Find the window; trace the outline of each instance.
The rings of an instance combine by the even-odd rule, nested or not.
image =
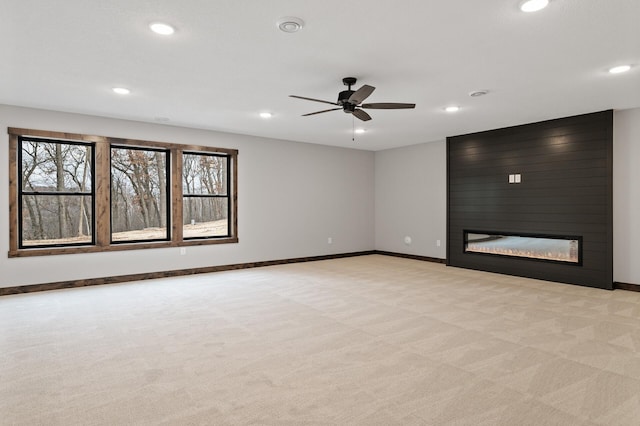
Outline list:
[[[158,142],[120,139],[88,135],[9,128],[10,218],[10,257],[46,255],[237,242],[237,150]]]
[[[228,156],[215,154],[183,153],[183,238],[228,237],[231,227],[229,221],[229,206],[230,202],[229,191],[229,177]]]
[[[20,168],[19,181],[19,248],[90,244],[94,244],[93,223],[94,212],[93,175],[93,146],[89,144],[76,143],[35,138],[21,137],[18,152]]]
[[[169,179],[167,165],[168,151],[138,148],[111,147],[111,242],[169,240],[168,224],[169,220],[168,201],[169,197],[168,186]]]

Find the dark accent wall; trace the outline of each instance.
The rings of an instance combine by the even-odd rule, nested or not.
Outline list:
[[[613,110],[600,112],[483,132],[447,138],[447,265],[608,289],[613,289],[612,165]],[[464,252],[463,233],[465,229],[531,234],[583,236],[583,265],[565,264]],[[521,174],[521,184],[509,184],[509,174]]]

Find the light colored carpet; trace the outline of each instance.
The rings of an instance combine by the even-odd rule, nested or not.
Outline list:
[[[640,425],[640,293],[600,290],[446,267],[442,265],[378,255],[132,283],[4,297],[0,298],[0,424],[5,425],[455,425]]]

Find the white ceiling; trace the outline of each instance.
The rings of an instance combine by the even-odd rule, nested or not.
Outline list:
[[[57,110],[370,150],[376,150],[437,140],[455,135],[602,110],[640,107],[640,0],[555,0],[543,11],[526,14],[519,11],[518,0],[324,0],[320,1],[282,0],[0,0],[0,103]],[[367,129],[352,142],[353,116],[336,111],[304,118],[299,115],[325,109],[331,106],[287,97],[292,94],[335,101],[345,76],[358,77],[357,88],[366,83],[377,88],[366,102],[416,102],[416,110],[367,110],[374,119],[365,123],[355,119],[355,126]],[[277,30],[275,21],[284,16],[300,16],[306,24],[302,31],[291,35]],[[178,29],[172,37],[157,36],[147,28],[154,21],[168,22]],[[608,75],[607,68],[625,63],[635,65],[629,73]],[[133,92],[127,96],[115,95],[111,87],[126,86]],[[481,89],[490,90],[487,96],[472,98],[467,93]],[[462,109],[453,115],[442,110],[447,105],[459,105]],[[274,113],[268,121],[257,115],[264,110]]]

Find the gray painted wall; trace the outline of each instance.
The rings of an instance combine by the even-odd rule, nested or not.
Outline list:
[[[0,195],[0,259],[0,287],[98,277],[358,251],[375,249],[444,259],[446,254],[446,145],[444,140],[384,151],[370,152],[266,139],[255,137],[5,106],[0,106],[0,128],[19,127],[226,147],[239,149],[239,244],[188,247],[186,256],[179,256],[179,248],[7,259],[8,207],[7,134],[0,135],[4,147],[0,151]],[[616,112],[614,119],[614,281],[640,284],[640,160],[640,108]],[[411,246],[404,243],[404,236],[412,237]],[[327,245],[327,237],[333,237],[333,245]]]
[[[0,106],[0,128],[17,127],[222,147],[238,149],[239,195],[239,244],[187,247],[186,256],[180,256],[178,248],[16,258],[8,258],[8,134],[1,134],[0,165],[0,234],[0,287],[190,268],[370,250],[374,247],[374,152],[275,140],[223,133],[7,106]],[[333,237],[333,244],[327,244],[328,237]]]
[[[441,238],[444,245],[446,226],[446,161],[445,140],[418,145],[376,152],[375,165],[376,169],[375,206],[376,249],[417,255],[446,258],[445,247],[435,248],[434,240]],[[614,112],[614,162],[613,166],[614,254],[614,281],[640,284],[640,108]],[[405,235],[414,237],[412,245],[408,246],[401,241]]]
[[[614,281],[636,284],[640,284],[640,108],[635,109],[618,111],[614,112],[613,169],[613,207],[614,247]]]
[[[376,152],[375,163],[375,244],[376,250],[425,256],[444,259],[446,255],[446,141],[440,141]],[[411,237],[411,245],[404,242],[405,237]],[[441,246],[436,246],[439,239]]]

